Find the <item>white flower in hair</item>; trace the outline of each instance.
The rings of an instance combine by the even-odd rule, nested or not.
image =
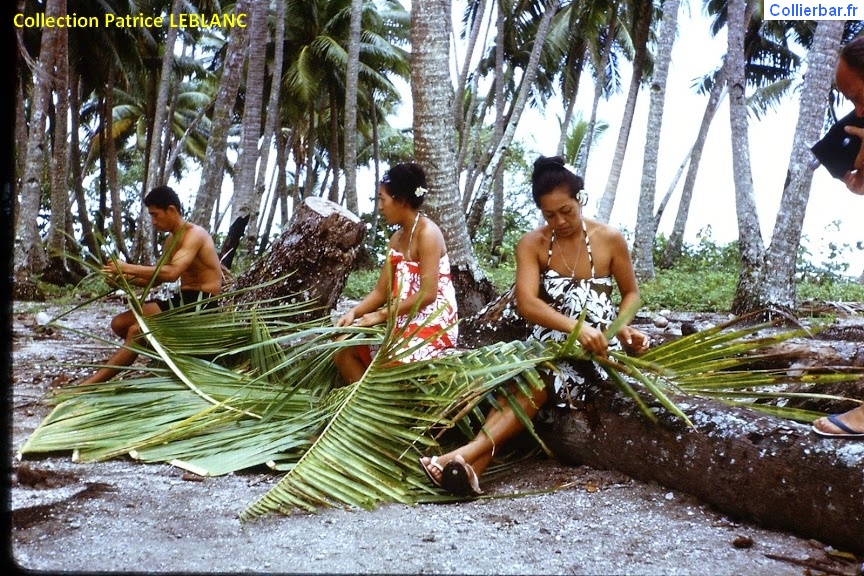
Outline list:
[[[427,192],[427,188],[420,186],[418,186],[415,190],[415,196],[419,198],[419,197],[423,197]]]

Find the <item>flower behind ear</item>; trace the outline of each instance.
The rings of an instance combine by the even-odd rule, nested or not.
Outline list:
[[[421,198],[426,194],[428,190],[425,187],[419,186],[415,189],[414,193],[416,197]]]

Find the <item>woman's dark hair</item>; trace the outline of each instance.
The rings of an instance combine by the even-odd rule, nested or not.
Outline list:
[[[178,195],[170,186],[160,186],[152,189],[145,197],[144,200],[145,207],[149,207],[153,206],[162,210],[166,210],[170,206],[175,206],[178,212],[182,215],[182,205]]]
[[[539,206],[541,197],[562,186],[567,188],[571,196],[578,201],[582,201],[579,193],[584,189],[583,179],[569,170],[565,165],[565,160],[561,156],[548,157],[540,156],[534,163],[532,178],[532,195],[535,205]]]
[[[426,178],[424,170],[417,163],[402,163],[394,166],[386,172],[381,181],[387,192],[392,198],[402,200],[415,209],[421,206],[427,193],[426,186]]]
[[[864,37],[859,36],[845,44],[841,49],[840,56],[847,66],[864,78]]]

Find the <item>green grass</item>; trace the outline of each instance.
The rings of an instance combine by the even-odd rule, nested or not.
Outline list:
[[[674,270],[659,270],[654,280],[640,283],[639,287],[644,309],[651,310],[667,309],[672,310],[683,310],[697,312],[727,312],[731,307],[738,275],[729,272],[708,270],[694,271],[688,270],[684,271]]]
[[[356,270],[349,274],[344,288],[342,292],[342,297],[349,299],[359,300],[365,297],[374,288],[380,273],[379,269],[373,270]]]
[[[704,268],[690,267],[686,269],[658,270],[655,280],[639,283],[643,310],[653,311],[665,309],[682,311],[726,313],[730,310],[737,281],[737,272],[728,271],[709,266]],[[798,302],[809,300],[823,301],[864,302],[864,286],[851,280],[836,279],[831,281],[814,282],[806,280],[796,284]],[[343,294],[345,298],[361,299],[373,288],[378,276],[378,271],[354,271],[349,277]],[[499,292],[503,292],[511,286],[515,279],[515,265],[484,268],[484,272]]]

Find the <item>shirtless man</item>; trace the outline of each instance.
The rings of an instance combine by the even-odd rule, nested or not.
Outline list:
[[[124,262],[108,263],[101,271],[110,278],[122,275],[133,285],[145,287],[156,272],[155,284],[175,281],[179,278],[181,282],[181,292],[168,301],[164,300],[147,301],[142,307],[144,317],[152,316],[168,309],[215,296],[221,292],[222,280],[221,263],[210,234],[200,226],[185,221],[182,215],[182,206],[176,192],[166,185],[150,190],[144,200],[156,231],[169,232],[162,251],[171,250],[166,262],[157,271],[157,266],[136,265]],[[140,335],[141,331],[133,312],[129,310],[114,317],[111,323],[112,330],[124,340],[124,344],[107,362],[108,367],[101,368],[82,384],[89,384],[107,381],[121,371],[119,367],[132,365],[138,354],[129,348],[130,343]]]

